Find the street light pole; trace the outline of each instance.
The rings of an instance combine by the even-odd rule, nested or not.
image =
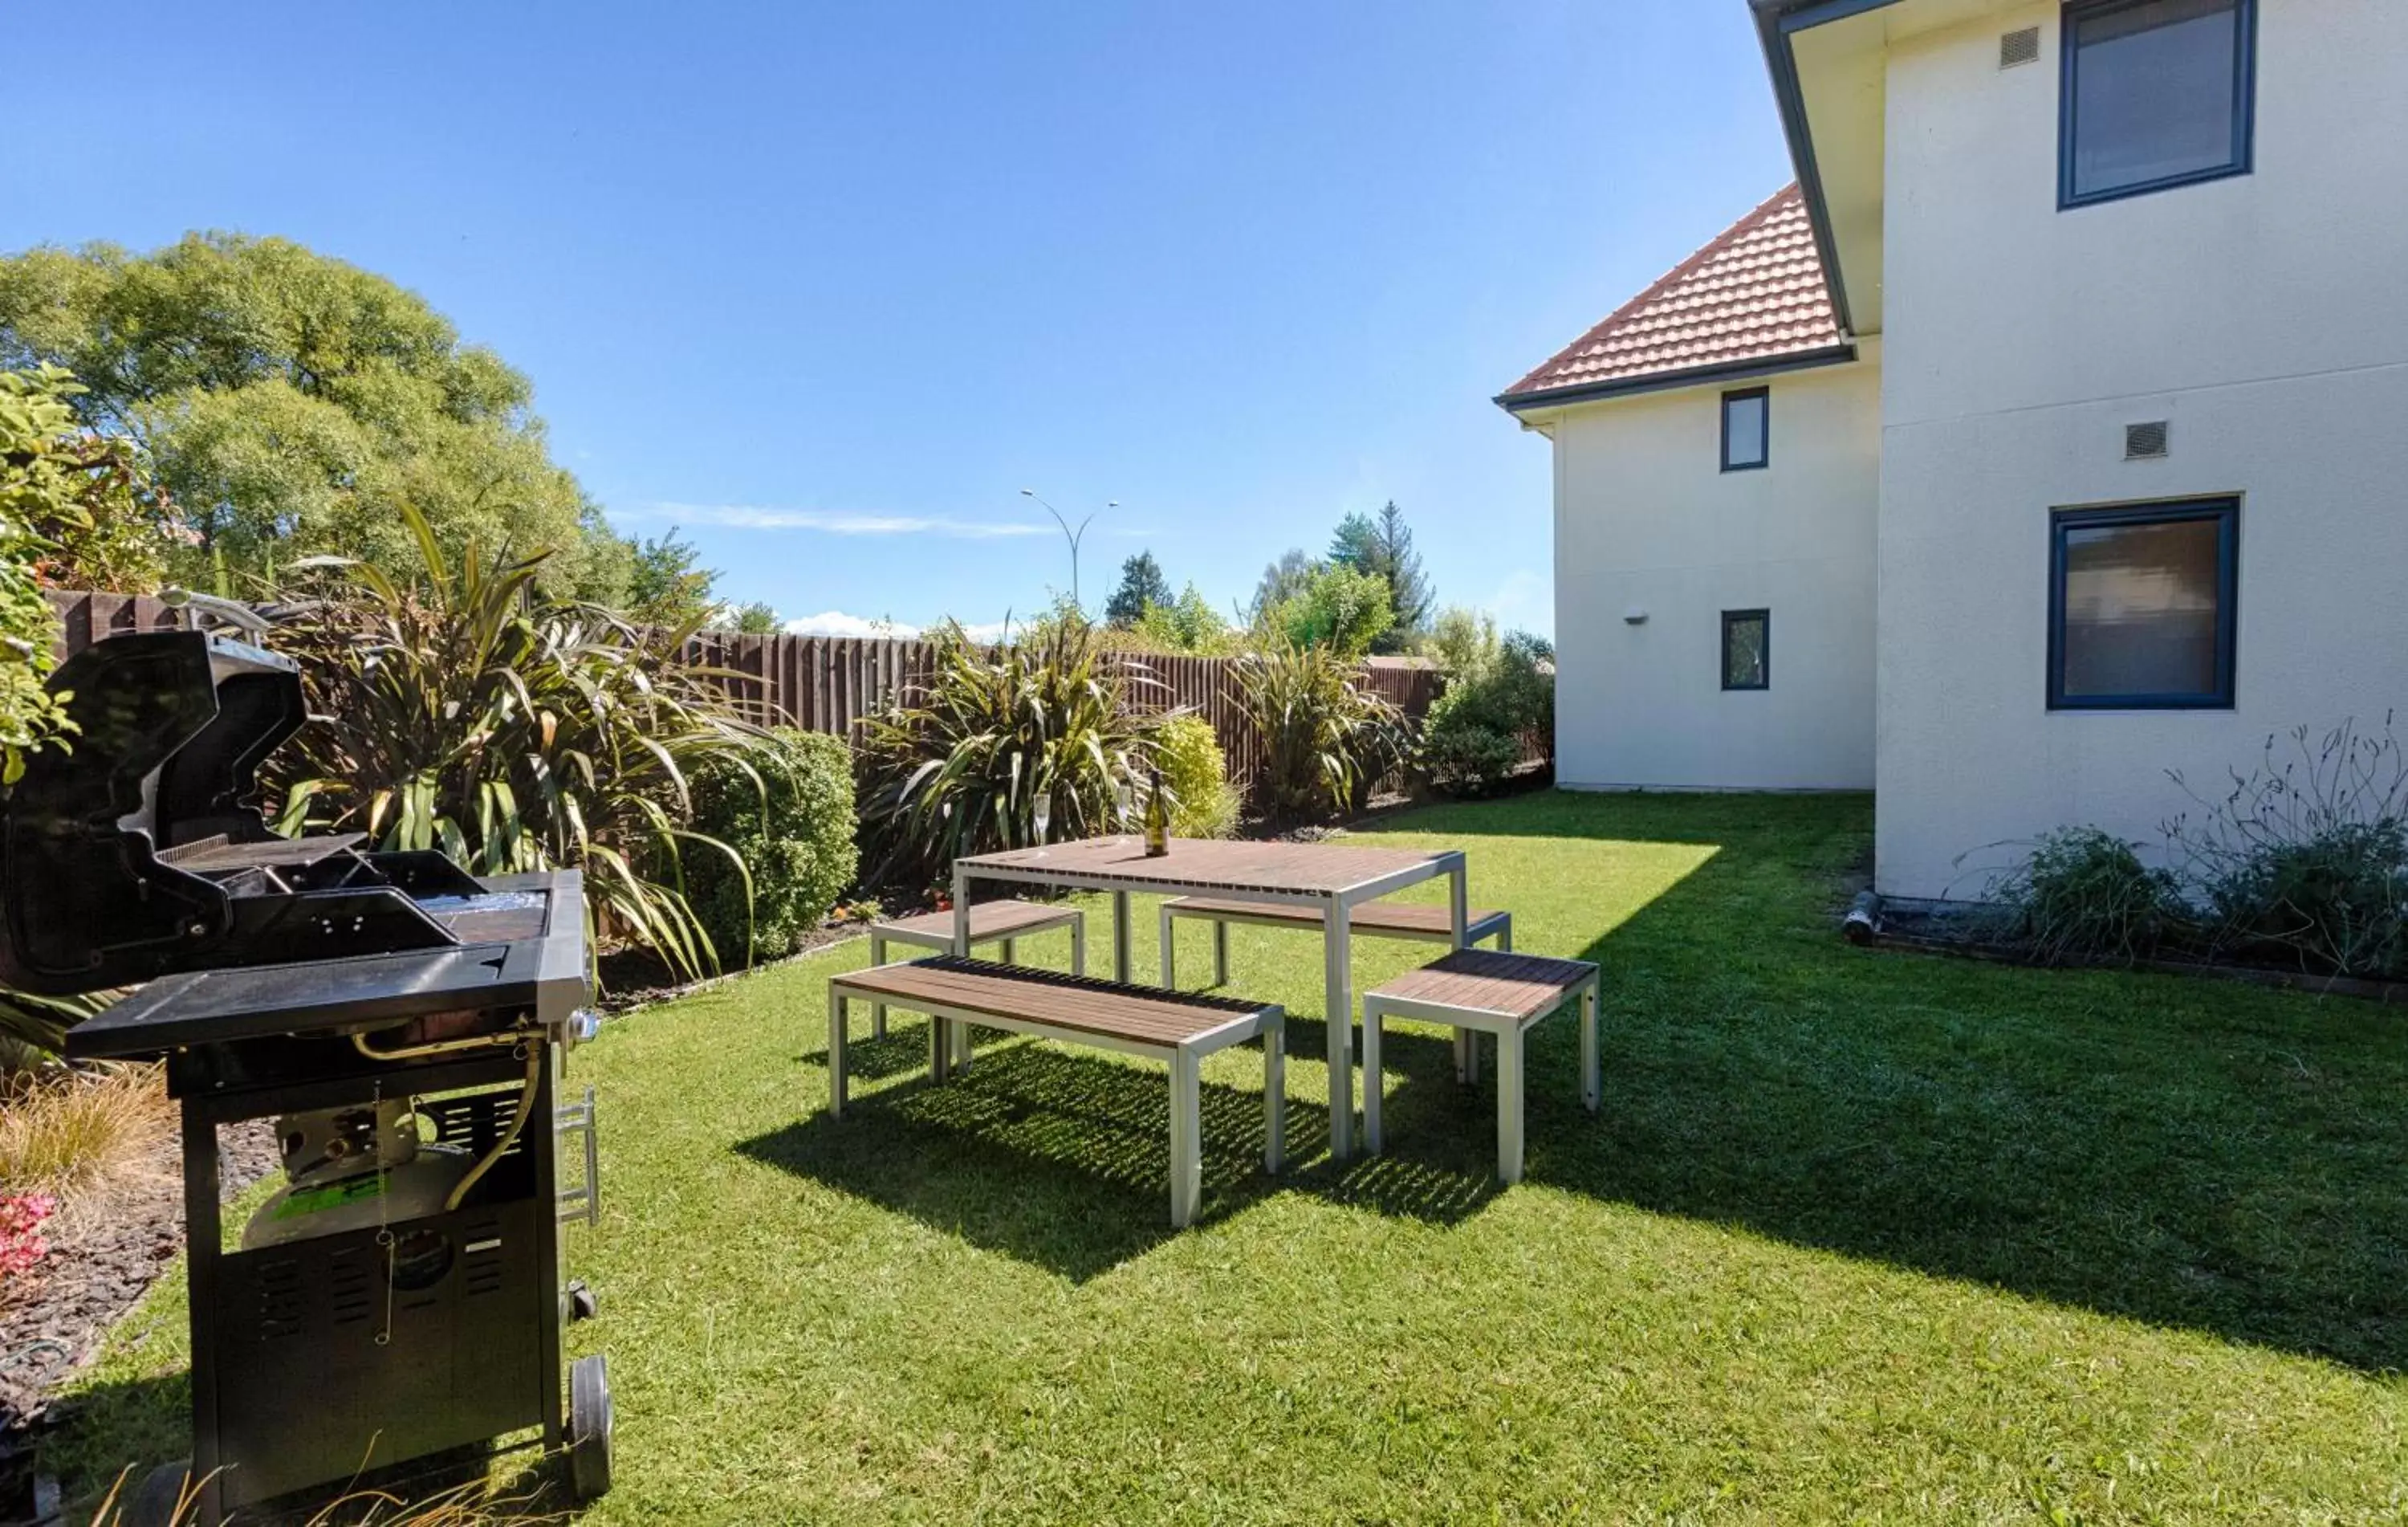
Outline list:
[[[1089,513],[1074,532],[1060,511],[1032,489],[1025,487],[1019,493],[1043,506],[1055,520],[1065,535],[1069,546],[1072,563],[1074,606],[1083,610],[1080,594],[1080,549],[1085,530],[1101,511]],[[1117,500],[1110,500],[1104,508],[1112,510],[1118,507]]]

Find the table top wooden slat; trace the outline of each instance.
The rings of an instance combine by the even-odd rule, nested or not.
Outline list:
[[[1094,978],[943,956],[851,972],[835,978],[849,993],[871,995],[908,1008],[915,999],[935,1001],[956,1011],[1052,1025],[1059,1028],[1169,1046],[1228,1025],[1234,1019],[1260,1012],[1271,1004],[1130,987]]]
[[[1388,875],[1430,866],[1454,851],[1385,849],[1340,844],[1233,840],[1172,839],[1167,856],[1147,857],[1140,837],[1096,838],[968,857],[957,862],[976,875],[981,870],[1010,870],[1120,880],[1133,886],[1195,887],[1333,896]]]
[[[1452,914],[1446,906],[1375,900],[1355,905],[1349,912],[1349,927],[1360,930],[1388,930],[1435,935],[1452,933]],[[1309,904],[1216,901],[1207,898],[1182,898],[1171,904],[1177,909],[1199,915],[1289,923],[1304,927],[1321,927],[1326,919],[1320,907]],[[1469,909],[1467,927],[1502,915],[1492,909]]]
[[[971,937],[983,941],[1031,929],[1066,925],[1081,916],[1079,909],[1068,905],[1011,900],[972,903],[970,911]],[[955,913],[945,909],[899,918],[882,919],[872,926],[877,929],[952,938]]]
[[[1369,994],[1524,1017],[1555,1008],[1570,992],[1593,977],[1598,968],[1587,962],[1525,954],[1509,954],[1479,949],[1459,949],[1383,984]]]

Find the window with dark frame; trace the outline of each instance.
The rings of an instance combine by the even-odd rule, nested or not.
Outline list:
[[[2051,519],[2048,698],[2049,709],[2231,709],[2234,701],[2239,500],[2229,497],[2115,509],[2054,511]]]
[[[1722,396],[1721,469],[1726,472],[1765,468],[1769,464],[1769,388],[1760,387],[1725,393]]]
[[[1721,617],[1722,689],[1727,690],[1769,690],[1769,610],[1723,611]]]
[[[2248,172],[2253,155],[2255,0],[2075,0],[2063,13],[2060,114],[2060,208],[2073,207]]]

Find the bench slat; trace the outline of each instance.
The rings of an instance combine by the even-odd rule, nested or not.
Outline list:
[[[1374,989],[1371,996],[1525,1016],[1557,1006],[1571,992],[1594,977],[1598,968],[1589,962],[1523,954],[1504,954],[1484,950],[1456,949],[1419,969],[1398,976]]]
[[[982,942],[1027,929],[1067,924],[1081,916],[1077,907],[1013,900],[973,903],[970,910],[971,938]],[[952,938],[955,915],[947,909],[874,923],[872,930],[890,935]]]
[[[850,995],[872,996],[909,1009],[916,999],[933,1001],[955,1010],[1170,1047],[1264,1010],[1265,1004],[1235,1000],[1185,995],[1044,971],[945,957],[854,972],[834,979]]]

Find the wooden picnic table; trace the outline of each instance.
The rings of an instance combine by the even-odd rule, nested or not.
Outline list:
[[[1004,881],[1111,893],[1113,978],[1128,981],[1131,934],[1129,898],[1132,892],[1211,897],[1230,901],[1314,904],[1324,914],[1325,981],[1332,1159],[1351,1157],[1354,1135],[1349,908],[1442,875],[1449,877],[1454,946],[1467,945],[1468,895],[1466,857],[1460,850],[1407,850],[1329,843],[1172,839],[1166,857],[1146,857],[1141,836],[1130,833],[956,859],[953,887],[956,955],[968,956],[970,886],[974,881]],[[960,1045],[968,1035],[955,1025],[939,1042]]]

